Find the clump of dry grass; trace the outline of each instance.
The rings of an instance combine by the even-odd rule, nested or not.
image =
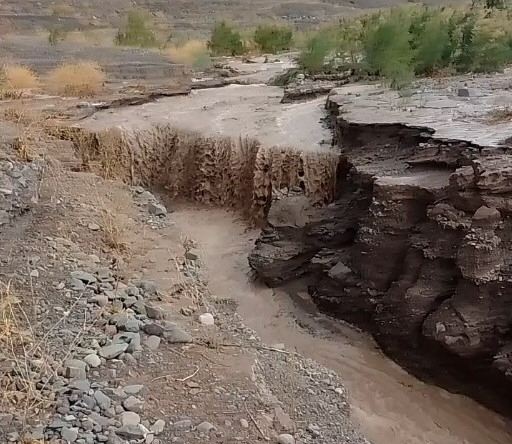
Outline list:
[[[508,107],[497,109],[492,110],[487,113],[487,121],[492,124],[512,122],[512,108],[507,106]]]
[[[105,73],[97,62],[91,61],[77,61],[73,62],[67,62],[59,66],[50,72],[46,80],[47,87],[51,92],[62,95],[67,96],[88,97],[96,95],[102,91],[105,79]]]
[[[28,68],[16,65],[6,66],[0,67],[0,100],[13,99],[20,99],[28,89],[35,88],[40,84],[35,73]]]
[[[206,41],[192,39],[180,44],[176,44],[166,49],[166,55],[174,62],[181,63],[193,68],[202,68],[208,65],[210,60]]]
[[[26,89],[37,88],[39,85],[39,80],[35,72],[28,68],[23,66],[17,65],[9,65],[5,67],[6,82],[9,88],[16,90],[22,89]]]
[[[106,245],[116,251],[120,253],[128,253],[128,247],[126,243],[122,241],[122,236],[124,229],[123,225],[120,219],[117,215],[105,208],[102,211],[102,224],[103,240]]]

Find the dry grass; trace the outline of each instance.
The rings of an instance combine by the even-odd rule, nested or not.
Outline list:
[[[507,107],[499,109],[495,109],[488,112],[486,116],[488,123],[493,124],[512,122],[512,108],[507,106]]]
[[[0,67],[0,100],[12,100],[21,98],[26,92],[28,90],[35,88],[39,85],[38,79],[34,72],[29,69],[28,68],[16,65],[5,66]]]
[[[35,72],[28,68],[23,66],[15,65],[10,66],[5,67],[6,80],[8,87],[14,90],[25,89],[37,88],[39,85],[39,80]]]
[[[97,95],[102,91],[105,80],[105,73],[97,62],[89,61],[77,61],[75,62],[68,62],[61,65],[50,72],[46,80],[46,85],[49,90],[54,93],[65,96],[86,97]]]
[[[102,223],[103,241],[107,246],[120,253],[128,253],[129,251],[127,243],[121,240],[124,232],[124,225],[121,220],[120,216],[105,208],[102,209]]]
[[[209,56],[206,41],[194,39],[193,40],[189,40],[181,44],[176,44],[166,49],[165,52],[171,61],[183,64],[192,67],[199,66],[209,62]]]
[[[12,370],[6,373],[0,382],[0,387],[2,410],[8,405],[13,405],[22,408],[25,415],[34,412],[39,407],[49,407],[51,403],[37,387],[37,381],[34,377],[34,365],[39,366],[42,371],[53,371],[46,361],[36,359],[40,353],[36,353],[35,338],[26,314],[21,307],[21,300],[17,296],[11,284],[0,283],[0,344],[4,359],[3,365],[8,364]]]
[[[101,29],[92,29],[77,31],[71,31],[66,34],[66,41],[78,45],[92,45],[100,47],[114,47],[114,38],[116,34],[116,30],[112,28],[103,28]]]

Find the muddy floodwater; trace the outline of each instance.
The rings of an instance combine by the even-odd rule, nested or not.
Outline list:
[[[424,383],[409,374],[383,355],[369,337],[345,325],[320,315],[300,291],[298,297],[292,298],[287,294],[252,283],[247,258],[258,232],[250,230],[231,213],[221,210],[191,208],[187,206],[176,211],[173,215],[184,234],[199,243],[205,261],[211,292],[220,297],[232,297],[239,302],[239,312],[247,325],[257,331],[268,344],[281,343],[339,373],[349,390],[354,422],[360,426],[362,432],[375,444],[504,444],[512,442],[505,419],[466,397],[452,394],[442,389]]]

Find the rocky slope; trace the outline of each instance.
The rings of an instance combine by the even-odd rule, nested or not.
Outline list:
[[[248,261],[261,279],[273,287],[298,279],[305,281],[313,298],[321,309],[372,332],[385,351],[414,374],[454,391],[465,393],[500,412],[511,413],[512,344],[510,327],[512,322],[511,235],[511,161],[506,148],[485,148],[466,141],[436,139],[432,129],[401,124],[374,124],[352,123],[342,118],[344,96],[332,95],[327,102],[335,135],[334,140],[342,153],[338,170],[336,202],[325,208],[307,208],[299,219],[291,210],[297,206],[287,197],[276,202],[270,210],[268,221]]]

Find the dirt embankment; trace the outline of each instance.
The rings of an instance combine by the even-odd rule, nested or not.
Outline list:
[[[299,279],[306,280],[311,295],[321,309],[372,332],[385,351],[414,374],[454,391],[467,394],[496,410],[508,414],[512,412],[511,395],[512,344],[510,338],[512,291],[510,238],[512,231],[510,215],[510,160],[505,148],[486,148],[464,141],[435,139],[432,129],[398,124],[356,124],[343,119],[343,101],[335,98],[328,103],[337,142],[347,163],[338,178],[339,194],[332,206],[309,213],[307,221],[292,224],[285,203],[270,209],[268,226],[263,231],[250,258],[251,265],[267,284],[274,286]]]
[[[86,168],[94,170],[107,177],[121,179],[131,184],[149,186],[164,190],[172,197],[192,201],[239,209],[254,223],[262,222],[266,217],[276,190],[281,194],[297,192],[306,194],[314,204],[327,204],[333,200],[339,159],[339,154],[326,152],[320,153],[303,152],[281,147],[262,147],[258,141],[246,138],[234,139],[226,137],[206,137],[190,132],[178,130],[170,126],[155,125],[139,130],[130,131],[113,128],[95,133],[76,128],[51,128],[47,130],[60,138],[73,140]]]

